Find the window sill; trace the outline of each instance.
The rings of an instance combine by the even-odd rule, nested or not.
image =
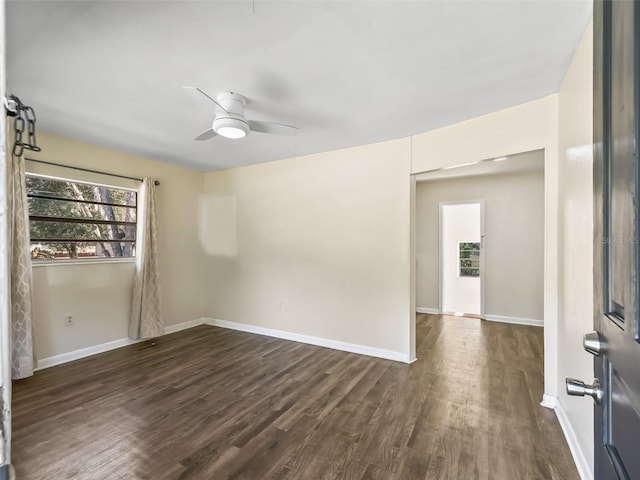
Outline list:
[[[59,265],[76,265],[99,264],[108,264],[131,263],[135,263],[136,258],[133,257],[129,258],[107,258],[85,259],[48,260],[31,260],[32,267],[45,267]]]

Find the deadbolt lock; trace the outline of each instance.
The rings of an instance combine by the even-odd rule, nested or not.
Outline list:
[[[599,356],[602,352],[604,348],[604,343],[600,334],[596,331],[591,331],[593,332],[586,333],[583,338],[583,344],[584,350],[591,354],[595,356]]]

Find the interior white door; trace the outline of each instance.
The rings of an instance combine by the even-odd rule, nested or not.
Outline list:
[[[482,212],[481,201],[471,203],[456,203],[452,204],[444,203],[440,205],[440,242],[441,294],[441,311],[480,315],[482,308],[481,268],[482,224],[481,220]]]

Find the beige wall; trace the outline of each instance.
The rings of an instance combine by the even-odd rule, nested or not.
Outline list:
[[[202,218],[200,237],[206,252],[206,295],[210,314],[219,319],[372,347],[409,355],[410,305],[410,139],[401,139],[377,144],[205,174],[205,193],[201,200]]]
[[[413,147],[412,172],[418,173],[437,168],[463,164],[502,156],[543,149],[548,149],[547,155],[555,167],[557,140],[557,95],[552,95],[543,98],[414,136]]]
[[[418,182],[417,191],[417,307],[438,309],[439,303],[439,272],[438,268],[439,216],[439,202],[485,200],[485,314],[492,315],[542,320],[544,312],[543,296],[544,278],[544,175],[542,171],[497,175],[492,175],[423,182]]]
[[[38,133],[38,144],[43,148],[41,153],[29,153],[28,157],[137,177],[152,176],[162,182],[157,191],[163,304],[166,326],[173,325],[205,316],[204,293],[201,288],[203,251],[195,234],[198,229],[198,201],[203,183],[203,174],[152,160],[134,156],[55,136]],[[103,263],[39,266],[34,266],[34,325],[36,354],[41,359],[127,337],[127,326],[134,269],[134,263]],[[27,171],[52,174],[64,177],[88,180],[123,186],[135,186],[139,183],[27,162]],[[64,326],[64,316],[67,312],[74,316],[74,325]]]
[[[582,349],[582,335],[593,329],[593,217],[592,136],[593,124],[592,75],[593,25],[590,24],[569,68],[561,88],[559,98],[559,181],[560,187],[559,202],[560,206],[559,221],[559,290],[560,294],[559,311],[560,324],[559,333],[559,356],[558,363],[559,377],[560,405],[565,412],[585,461],[584,465],[591,468],[593,464],[593,403],[588,399],[567,396],[564,387],[564,380],[567,376],[579,378],[589,382],[593,377],[593,358]],[[594,473],[590,472],[585,478],[592,478]]]

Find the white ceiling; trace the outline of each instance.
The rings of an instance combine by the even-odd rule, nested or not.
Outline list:
[[[555,93],[591,15],[591,0],[473,1],[255,1],[49,1],[9,1],[7,5],[7,52],[8,90],[36,109],[40,130],[205,171],[251,164],[408,136]],[[252,133],[241,141],[218,137],[202,143],[191,139],[211,125],[214,109],[205,102],[195,102],[180,85],[197,85],[212,95],[229,90],[245,95],[250,102],[245,112],[248,118],[298,125],[298,137],[283,137]]]
[[[456,178],[471,177],[487,175],[496,175],[540,171],[544,170],[544,150],[534,150],[536,151],[525,152],[505,157],[499,157],[499,160],[493,159],[487,159],[471,164],[464,164],[458,166],[438,169],[416,175],[416,181],[420,182],[444,180]]]

